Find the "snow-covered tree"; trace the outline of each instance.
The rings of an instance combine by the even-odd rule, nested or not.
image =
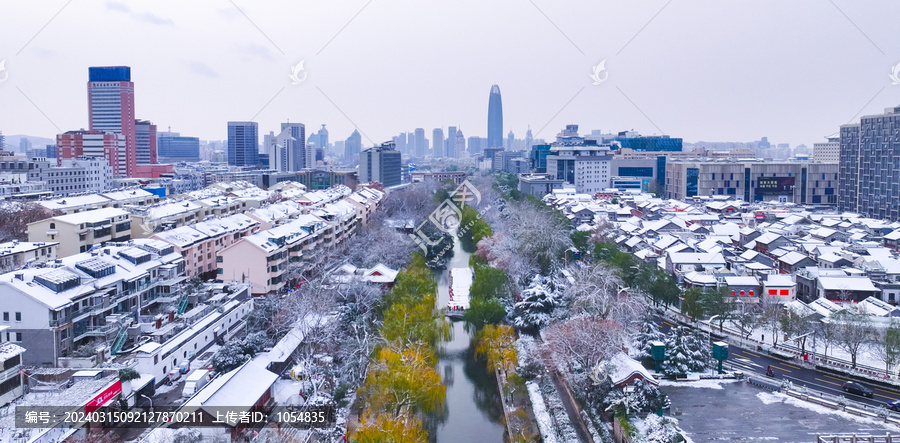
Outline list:
[[[679,432],[677,428],[677,421],[668,417],[660,417],[655,414],[648,414],[644,422],[645,426],[643,434],[636,439],[634,443],[670,443],[678,441]]]
[[[567,270],[575,281],[566,288],[565,297],[572,315],[578,315],[587,314],[615,321],[624,326],[628,327],[644,316],[647,308],[646,299],[635,291],[623,287],[622,281],[613,269],[603,264],[595,264],[583,266],[569,266]]]
[[[655,341],[660,341],[665,343],[666,337],[659,329],[657,325],[653,321],[652,317],[646,316],[638,332],[633,335],[633,340],[634,350],[633,357],[639,360],[645,360],[652,359],[651,350],[651,343]]]
[[[656,386],[643,380],[639,379],[624,389],[614,389],[606,398],[606,411],[612,412],[617,415],[623,414],[625,415],[640,414],[648,412],[654,412],[665,408],[668,401],[666,395],[661,392]]]
[[[698,333],[692,333],[683,328],[676,328],[669,336],[666,345],[666,359],[662,364],[663,373],[669,376],[683,376],[691,372],[699,372],[706,369],[711,353],[710,346],[706,336]]]
[[[622,349],[626,336],[621,325],[614,321],[597,318],[585,315],[576,317],[560,322],[555,323],[547,328],[544,334],[548,345],[553,352],[556,359],[564,365],[580,368],[584,373],[588,373],[599,364],[607,360]]]
[[[528,288],[522,291],[520,301],[516,302],[514,306],[514,314],[513,323],[516,328],[528,330],[534,330],[539,329],[549,324],[551,319],[551,315],[558,302],[558,296],[549,283],[549,279],[541,276],[535,276]]]

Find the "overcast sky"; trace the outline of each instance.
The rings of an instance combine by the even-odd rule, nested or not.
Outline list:
[[[364,144],[385,141],[398,132],[424,127],[430,139],[431,128],[458,125],[466,136],[485,135],[490,85],[499,84],[503,97],[504,129],[522,139],[529,124],[536,136],[550,139],[567,123],[579,123],[583,132],[633,130],[646,134],[665,133],[692,141],[751,141],[767,135],[770,141],[810,145],[837,131],[840,125],[900,103],[900,85],[891,85],[892,67],[900,63],[900,39],[896,33],[900,1],[852,2],[847,0],[773,1],[640,1],[458,0],[441,2],[404,0],[280,1],[216,0],[93,1],[83,0],[0,1],[0,61],[7,60],[0,81],[0,128],[4,133],[54,137],[57,132],[88,127],[86,83],[89,66],[129,65],[135,85],[137,117],[201,139],[225,139],[227,120],[256,120],[265,134],[287,120],[306,123],[308,133],[326,123],[333,141],[346,138],[355,126],[364,134]],[[300,83],[292,86],[291,67],[305,59]],[[606,63],[599,86],[590,78],[594,67],[604,59]]]

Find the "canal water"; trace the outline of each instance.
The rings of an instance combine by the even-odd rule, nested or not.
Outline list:
[[[470,334],[466,331],[464,321],[451,321],[451,339],[443,343],[439,352],[437,368],[446,387],[446,408],[440,416],[433,417],[428,425],[430,441],[439,443],[474,442],[502,442],[505,430],[502,405],[494,375],[487,371],[485,362],[475,360],[474,349]],[[455,238],[454,255],[450,260],[446,270],[436,273],[438,284],[438,293],[437,304],[439,308],[445,307],[449,300],[449,269],[456,267],[467,267],[471,253],[464,252],[457,237]]]

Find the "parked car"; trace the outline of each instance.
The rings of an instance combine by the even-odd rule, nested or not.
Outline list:
[[[900,400],[897,400],[885,403],[885,407],[886,407],[891,410],[898,412],[900,412]]]
[[[874,394],[871,389],[861,384],[856,382],[849,381],[842,384],[842,388],[844,392],[850,393],[867,397],[872,398]]]

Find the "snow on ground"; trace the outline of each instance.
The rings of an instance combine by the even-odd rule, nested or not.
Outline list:
[[[808,402],[780,393],[761,392],[756,395],[764,404],[782,403],[801,408],[805,408],[820,414],[827,414],[834,415],[850,420],[882,426],[891,426],[883,421],[884,420],[867,417],[863,417],[836,410],[820,405]]]
[[[539,386],[534,381],[528,381],[526,385],[532,404],[532,409],[544,442],[547,443],[555,443],[557,442],[553,428],[553,423],[549,413],[546,408]]]
[[[661,386],[670,386],[714,389],[720,390],[723,389],[722,384],[725,383],[733,383],[738,382],[741,380],[733,379],[704,379],[706,380],[686,381],[681,381],[681,382],[669,380],[661,380],[659,384]]]

